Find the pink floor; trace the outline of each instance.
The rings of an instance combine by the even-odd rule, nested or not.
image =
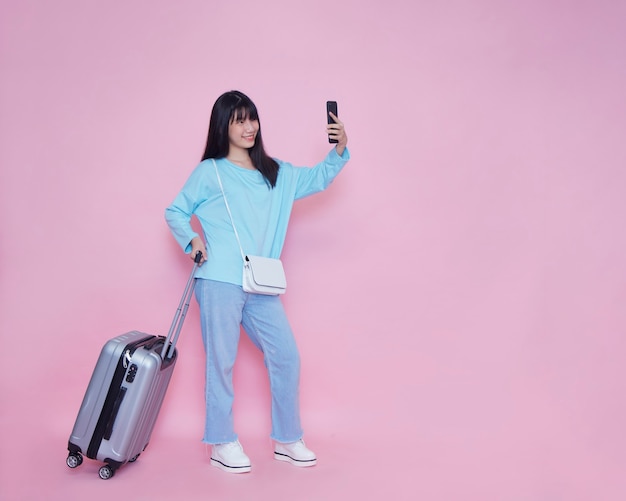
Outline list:
[[[387,439],[374,439],[364,431],[372,422],[371,417],[349,425],[347,420],[341,420],[332,428],[322,419],[310,419],[310,424],[318,424],[318,430],[308,436],[310,446],[316,450],[320,461],[315,468],[301,469],[273,460],[269,441],[261,430],[266,423],[244,427],[240,438],[253,462],[252,473],[240,475],[228,474],[210,466],[204,446],[185,429],[177,435],[173,431],[172,409],[168,408],[155,429],[153,441],[136,463],[123,466],[112,479],[105,481],[98,478],[99,463],[88,459],[79,468],[72,470],[65,465],[67,436],[72,423],[55,421],[37,437],[12,435],[3,427],[3,442],[0,499],[8,501],[21,500],[109,500],[113,499],[152,500],[339,500],[350,499],[429,500],[582,501],[623,499],[626,483],[619,469],[597,461],[597,457],[585,455],[580,442],[565,429],[548,439],[541,429],[535,430],[540,442],[528,436],[512,437],[510,432],[502,430],[450,433],[443,437],[444,425],[431,424],[426,434],[415,428],[412,435],[401,437],[392,429]],[[36,429],[37,417],[24,417]]]
[[[131,499],[135,501],[204,500],[305,500],[546,501],[623,501],[626,497],[623,442],[616,419],[621,407],[617,394],[609,406],[610,396],[581,386],[582,380],[570,391],[550,392],[545,379],[515,374],[494,378],[493,358],[479,358],[472,371],[444,373],[426,378],[429,370],[423,360],[414,365],[388,369],[384,381],[352,370],[344,372],[341,380],[329,381],[305,358],[303,421],[307,443],[318,455],[318,466],[302,470],[274,460],[269,436],[269,397],[262,359],[244,338],[236,370],[235,426],[254,467],[250,474],[232,475],[210,466],[205,446],[200,442],[203,423],[201,388],[202,353],[193,349],[200,341],[190,334],[180,340],[182,354],[149,446],[136,463],[123,466],[112,479],[104,481],[97,476],[100,463],[87,459],[75,471],[65,466],[67,441],[92,367],[92,356],[68,370],[75,355],[69,350],[31,373],[16,349],[2,367],[11,367],[4,377],[0,418],[0,501],[54,501]]]

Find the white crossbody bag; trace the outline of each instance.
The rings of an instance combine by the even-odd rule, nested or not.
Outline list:
[[[249,255],[244,253],[226,196],[224,190],[217,165],[214,159],[212,159],[220,188],[225,204],[240,250],[243,261],[243,266],[242,287],[245,292],[267,295],[279,295],[286,293],[286,279],[284,269],[281,260],[267,257]]]

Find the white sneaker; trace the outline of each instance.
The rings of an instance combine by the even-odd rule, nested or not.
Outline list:
[[[246,473],[251,471],[251,463],[249,458],[244,452],[242,447],[238,440],[233,442],[222,444],[217,444],[212,446],[211,461],[211,465],[231,473]]]
[[[317,460],[314,452],[307,448],[303,440],[291,443],[275,443],[274,459],[288,462],[297,467],[306,467],[315,466]]]

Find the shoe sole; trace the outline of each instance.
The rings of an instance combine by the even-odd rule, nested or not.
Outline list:
[[[216,459],[211,458],[210,462],[212,466],[216,467],[226,472],[238,474],[251,472],[251,465],[241,466],[233,466],[227,465]]]
[[[294,466],[299,467],[311,467],[316,465],[318,459],[304,460],[299,460],[287,455],[278,452],[274,452],[274,458],[279,461],[288,462]]]

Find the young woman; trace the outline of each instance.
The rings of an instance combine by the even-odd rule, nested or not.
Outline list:
[[[279,297],[247,293],[242,288],[243,258],[232,222],[234,221],[241,245],[246,254],[274,258],[280,257],[294,200],[325,190],[348,160],[347,139],[343,123],[331,113],[334,123],[327,126],[327,133],[338,142],[323,161],[311,168],[299,167],[269,157],[264,150],[258,113],[255,104],[242,92],[230,91],[220,96],[214,104],[210,119],[206,149],[201,161],[165,213],[167,223],[180,246],[193,258],[199,250],[202,256],[196,277],[195,293],[200,309],[202,335],[206,353],[206,418],[203,442],[212,445],[211,464],[228,472],[241,473],[250,471],[251,464],[235,433],[232,414],[233,392],[232,373],[242,326],[254,345],[262,351],[270,382],[272,428],[271,437],[274,441],[274,458],[298,466],[314,466],[317,457],[304,443],[300,420],[299,399],[300,358],[294,337]],[[202,227],[203,239],[191,228],[191,216],[196,216]],[[229,217],[218,175],[231,212]]]

